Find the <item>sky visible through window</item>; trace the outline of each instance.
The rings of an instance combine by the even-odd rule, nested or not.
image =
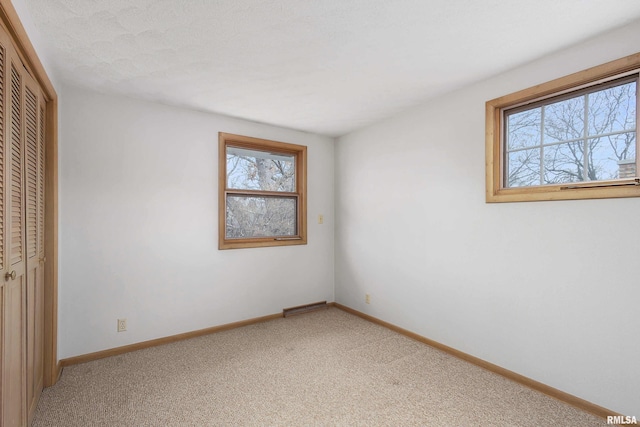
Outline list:
[[[535,105],[531,108],[510,113],[506,111],[505,187],[518,187],[588,181],[610,180],[636,176],[636,118],[637,92],[636,81],[628,80],[613,86],[572,97]]]
[[[297,198],[270,194],[263,196],[259,194],[245,195],[227,195],[226,224],[226,238],[243,238],[273,236],[293,236],[297,234]],[[227,147],[227,188],[231,189],[283,193],[292,193],[296,191],[296,172],[295,156],[281,153],[273,153],[233,147]]]

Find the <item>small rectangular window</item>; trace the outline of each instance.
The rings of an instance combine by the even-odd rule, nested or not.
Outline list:
[[[306,244],[306,147],[304,146],[223,133],[219,133],[220,153],[220,177],[219,248],[223,249]]]
[[[637,153],[638,89],[640,54],[625,58],[488,102],[487,108],[487,202],[571,199],[640,196]]]
[[[613,180],[635,176],[636,148],[636,110],[637,74],[631,79],[624,79],[601,87],[597,86],[570,97],[553,98],[521,108],[504,110],[505,162],[505,187],[518,187],[591,181]]]

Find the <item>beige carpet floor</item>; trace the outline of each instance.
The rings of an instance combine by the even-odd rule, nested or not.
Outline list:
[[[299,426],[307,425],[392,426],[521,426],[541,427],[562,426],[606,426],[605,421],[425,345],[335,308],[271,321],[65,368],[57,385],[44,390],[35,415],[33,427],[58,426],[221,426],[266,425]]]

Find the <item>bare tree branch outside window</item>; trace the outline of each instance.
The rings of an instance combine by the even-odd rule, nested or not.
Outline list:
[[[514,187],[619,179],[638,174],[635,169],[636,149],[636,82],[627,80],[605,88],[554,101],[539,103],[528,109],[519,109],[512,113],[505,112],[506,125],[505,186]],[[621,173],[622,165],[628,168]]]
[[[274,153],[262,152],[237,148],[232,148],[227,151],[227,187],[232,189],[251,190],[257,190],[271,193],[267,195],[236,195],[227,197],[226,214],[226,238],[243,238],[273,236],[293,236],[297,234],[296,222],[297,214],[297,199],[286,194],[295,192],[296,181],[295,176],[295,157]],[[272,193],[283,193],[281,196]]]

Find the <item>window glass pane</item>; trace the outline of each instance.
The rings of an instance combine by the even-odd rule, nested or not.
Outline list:
[[[589,158],[589,179],[594,180],[604,180],[624,178],[632,178],[637,176],[636,169],[636,136],[635,131],[611,136],[589,139],[589,145],[591,150],[591,154]]]
[[[296,192],[295,168],[295,156],[292,155],[231,147],[227,147],[227,188],[269,191]]]
[[[508,176],[507,187],[516,187],[536,185],[540,185],[540,149],[535,149],[521,150],[509,153],[508,156]]]
[[[283,236],[297,236],[297,229],[296,225],[297,217],[296,206],[297,198],[262,197],[234,195],[227,197],[226,222],[226,238],[230,239],[241,238]]]
[[[544,107],[544,144],[571,140],[584,137],[584,131],[585,95],[568,99],[550,104]]]
[[[530,147],[540,145],[541,108],[536,108],[509,115],[507,119],[507,124],[508,128],[507,132],[508,148],[510,150],[520,148]]]
[[[583,181],[584,159],[583,152],[584,148],[583,141],[567,143],[544,147],[544,184],[553,184]]]
[[[634,130],[636,126],[636,82],[633,82],[599,91],[588,95],[589,109],[589,135],[597,135],[628,130]]]

